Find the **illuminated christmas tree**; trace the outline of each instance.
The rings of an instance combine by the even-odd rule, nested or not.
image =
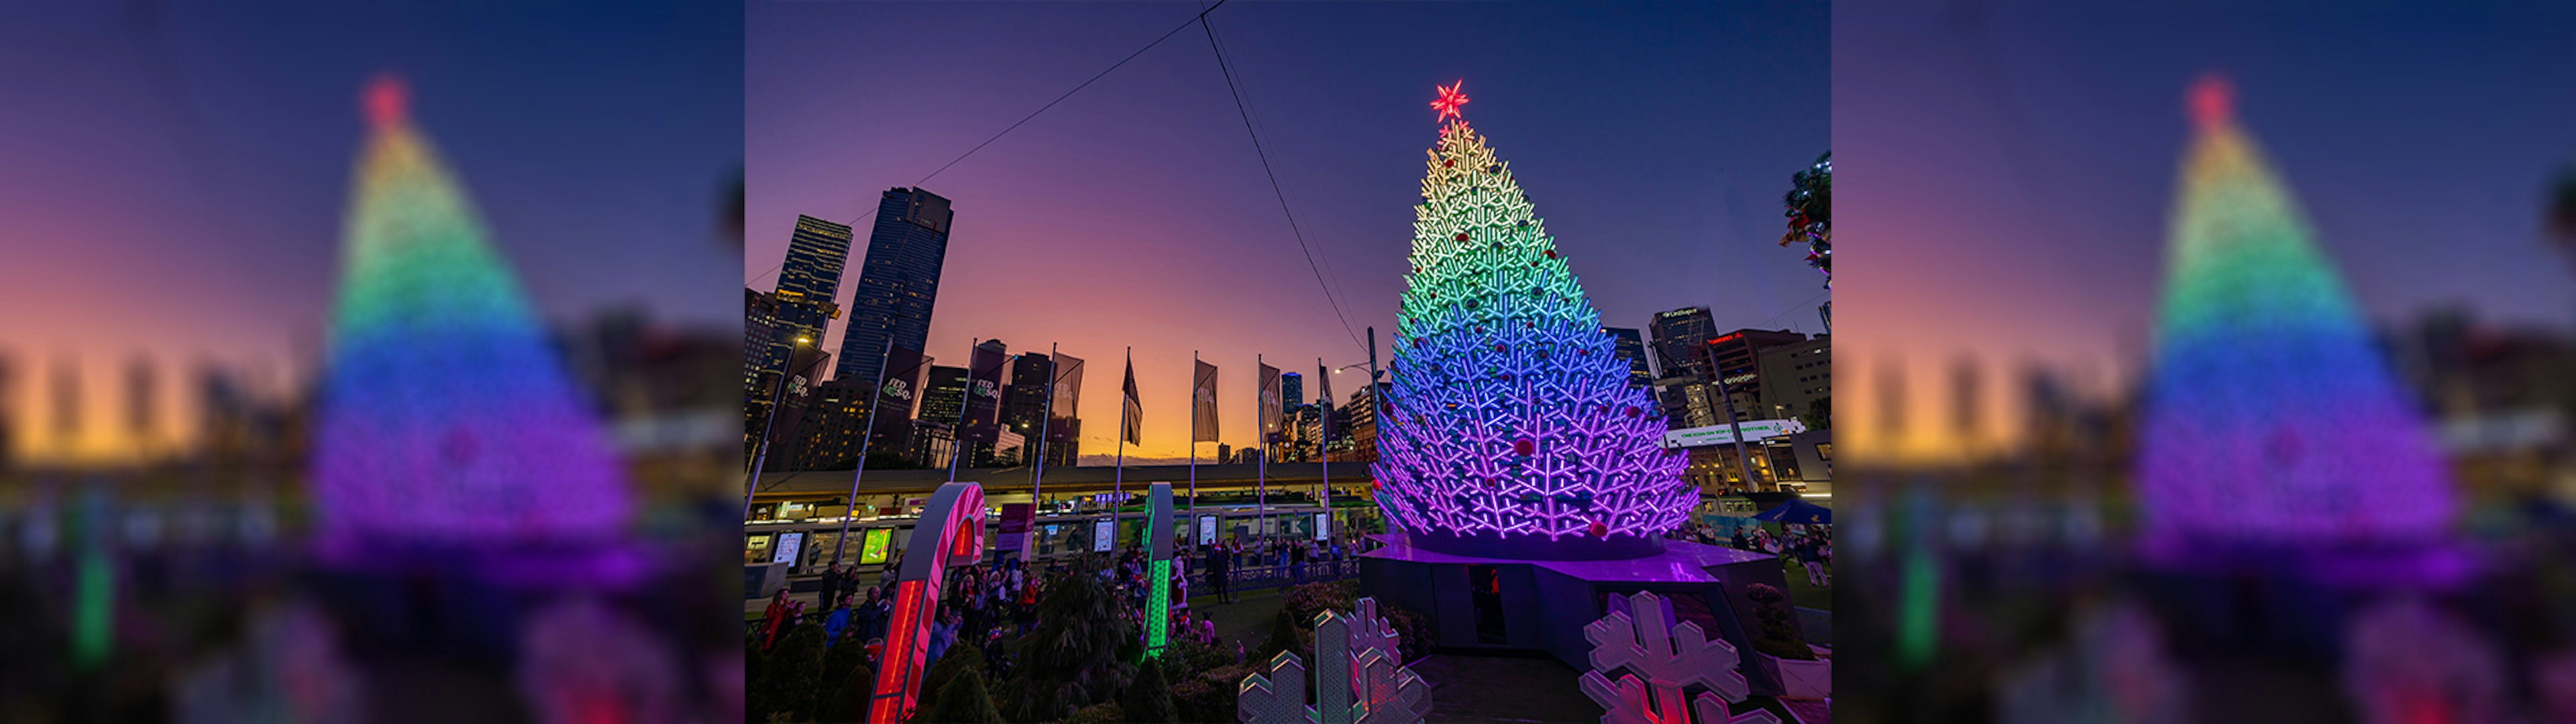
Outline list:
[[[2457,503],[2421,417],[2411,409],[2329,259],[2319,251],[2296,203],[2232,115],[2230,91],[2223,81],[2210,78],[2193,90],[2192,105],[2198,133],[2184,165],[2171,231],[2169,264],[2141,439],[2138,483],[2152,543],[2283,544],[2397,544],[2426,542],[2445,534]]]
[[[1661,445],[1666,426],[1646,389],[1629,385],[1628,365],[1613,354],[1613,341],[1508,168],[1456,111],[1467,100],[1453,84],[1432,104],[1447,122],[1429,155],[1392,364],[1392,391],[1379,421],[1379,460],[1373,467],[1386,513],[1415,536],[1539,541],[1572,538],[1644,538],[1674,529],[1697,500],[1699,491],[1679,477],[1687,458]]]
[[[326,376],[315,439],[312,483],[325,550],[345,550],[348,543],[499,546],[602,541],[623,530],[631,500],[600,423],[584,409],[504,259],[493,251],[475,209],[407,115],[404,86],[390,77],[373,81],[364,98],[371,133],[355,171],[354,198],[346,221],[341,285],[331,320]]]

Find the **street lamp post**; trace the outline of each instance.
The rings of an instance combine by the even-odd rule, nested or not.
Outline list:
[[[799,336],[781,368],[781,376],[772,396],[754,458],[749,478],[746,483],[746,491],[743,509],[743,520],[748,521],[757,487],[757,479],[764,469],[778,411],[783,402],[789,378],[793,376],[796,353],[812,343],[811,337]]]

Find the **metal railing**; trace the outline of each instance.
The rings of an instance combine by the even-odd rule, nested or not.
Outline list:
[[[1312,561],[1302,564],[1240,567],[1227,570],[1227,579],[1231,590],[1237,593],[1316,582],[1345,580],[1358,576],[1358,559],[1346,559],[1330,561]],[[1190,592],[1195,596],[1211,593],[1215,590],[1210,584],[1211,579],[1203,564],[1204,559],[1194,559],[1187,578]]]

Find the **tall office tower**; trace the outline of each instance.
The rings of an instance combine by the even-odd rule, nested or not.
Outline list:
[[[969,372],[965,367],[932,366],[921,400],[918,419],[954,427],[959,421]]]
[[[1650,330],[1653,336],[1658,368],[1664,377],[1696,377],[1704,380],[1713,379],[1703,345],[1716,336],[1713,316],[1707,307],[1691,307],[1658,313],[1651,319]]]
[[[801,336],[817,346],[822,344],[828,322],[839,311],[834,302],[853,235],[851,226],[799,215],[786,258],[780,268],[777,285],[763,309],[752,309],[757,303],[747,299],[746,338],[767,335],[760,354],[751,358],[753,368],[746,377],[768,379],[772,385],[750,384],[752,407],[763,406],[774,391],[776,376]],[[765,314],[765,318],[754,321],[753,314]]]
[[[1282,372],[1281,379],[1281,393],[1283,417],[1296,407],[1309,402],[1303,398],[1302,375],[1297,372]]]
[[[949,200],[917,188],[895,188],[884,192],[849,308],[836,377],[872,381],[881,369],[888,338],[899,348],[924,351],[953,216]]]
[[[1759,419],[1767,416],[1767,411],[1746,409],[1751,400],[1759,400],[1763,393],[1764,381],[1759,371],[1758,361],[1760,352],[1766,349],[1806,342],[1805,334],[1784,330],[1741,329],[1708,339],[1704,356],[1714,376],[1707,378],[1717,382],[1721,375],[1728,394],[1740,397],[1735,408],[1739,419]],[[1721,399],[1718,420],[1725,420]]]
[[[1046,354],[1025,353],[1018,356],[1011,367],[1008,385],[1004,388],[1001,421],[1005,430],[1020,434],[1034,444],[1042,430],[1041,424],[1047,413],[1048,393],[1048,377],[1053,373],[1054,364]]]
[[[777,303],[775,295],[745,288],[744,326],[745,332],[742,382],[746,430],[757,430],[766,413],[769,398],[773,393],[783,365],[771,358],[771,346],[778,337]]]
[[[1632,386],[1644,387],[1653,384],[1655,379],[1651,370],[1640,331],[1633,328],[1616,328],[1604,327],[1603,331],[1609,333],[1614,339],[1614,354],[1629,363],[1630,369],[1629,381]]]

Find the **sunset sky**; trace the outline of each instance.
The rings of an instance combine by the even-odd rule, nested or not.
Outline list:
[[[0,25],[0,141],[0,249],[0,355],[10,373],[0,384],[0,409],[18,422],[18,445],[28,460],[99,462],[186,443],[194,415],[192,371],[202,364],[230,368],[275,391],[309,374],[324,337],[323,321],[335,288],[342,218],[364,129],[356,99],[367,78],[389,70],[409,79],[414,116],[479,205],[498,247],[549,322],[579,321],[610,306],[634,305],[664,323],[728,329],[738,321],[731,241],[718,231],[722,195],[740,162],[740,14],[727,7],[679,9],[646,3],[605,14],[571,6],[479,11],[299,4],[281,9],[166,7],[148,3],[54,3],[11,13]],[[125,430],[125,370],[136,359],[151,360],[164,406],[154,433],[139,440]],[[55,368],[80,369],[81,428],[73,439],[55,435],[49,413]]]
[[[1383,342],[1392,333],[1425,152],[1435,140],[1434,85],[1464,80],[1465,114],[1513,168],[1608,324],[1641,328],[1654,311],[1710,305],[1722,329],[1757,327],[1820,331],[1821,277],[1777,241],[1788,178],[1828,149],[1827,12],[1822,2],[1594,6],[1578,4],[1229,4],[1211,15],[1270,152],[1270,160],[1354,329],[1375,325]],[[1082,407],[1086,458],[1112,453],[1122,349],[1132,344],[1146,413],[1143,445],[1129,459],[1179,459],[1186,453],[1188,366],[1193,349],[1220,367],[1222,440],[1239,445],[1253,440],[1254,356],[1312,377],[1318,357],[1334,367],[1368,358],[1335,317],[1274,198],[1204,33],[1193,25],[921,186],[953,200],[956,216],[928,350],[943,364],[959,364],[975,338],[1001,338],[1015,351],[1045,351],[1051,341],[1089,362]],[[749,21],[747,286],[769,290],[799,213],[859,226],[841,299],[846,303],[880,192],[909,185],[1200,10],[1186,3],[946,5],[855,3],[755,3]],[[1339,374],[1333,391],[1346,397],[1362,376]]]
[[[1838,424],[1849,455],[1876,460],[1935,460],[1994,446],[2012,436],[2020,368],[2057,367],[2097,392],[2134,379],[2148,350],[2180,157],[2191,133],[2182,99],[2193,78],[2215,71],[2234,80],[2236,115],[2269,155],[2365,312],[2380,324],[2409,321],[2437,306],[2459,304],[2489,324],[2569,327],[2576,305],[2568,260],[2552,251],[2540,231],[2546,180],[2576,157],[2576,96],[2563,91],[2576,76],[2576,13],[2534,13],[2510,21],[2436,13],[2315,13],[2001,12],[1985,19],[1951,12],[1891,11],[1873,0],[1870,12],[1838,12],[1835,25],[1835,131],[1840,161],[1837,370]],[[1954,426],[1953,369],[1982,369],[1983,414],[1966,434]],[[1881,380],[1902,370],[1904,439],[1883,438]]]

